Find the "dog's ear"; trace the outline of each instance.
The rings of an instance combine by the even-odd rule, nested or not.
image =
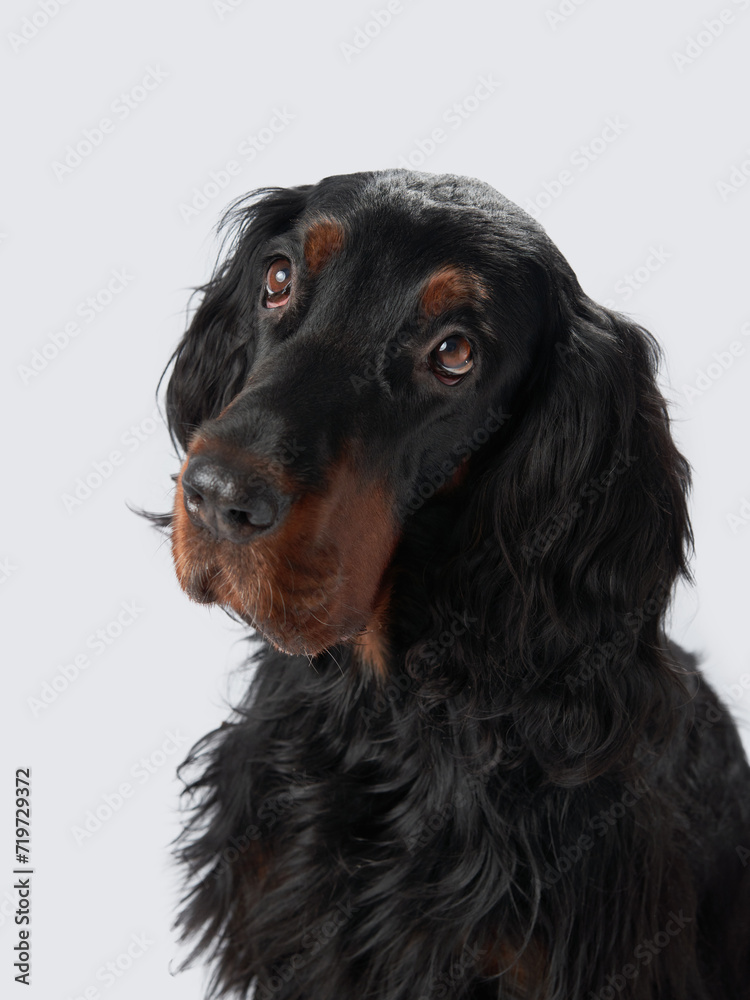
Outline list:
[[[200,302],[187,330],[170,361],[173,366],[166,394],[166,406],[169,429],[175,445],[185,450],[194,431],[202,422],[218,415],[242,388],[253,361],[255,345],[255,320],[262,279],[261,268],[263,247],[268,240],[290,228],[306,205],[308,186],[289,189],[264,189],[237,201],[225,215],[218,229],[224,234],[221,259],[208,283],[196,289]]]
[[[692,538],[687,509],[690,468],[672,441],[666,404],[655,382],[659,352],[650,334],[621,315],[600,307],[583,295],[573,275],[549,279],[548,338],[545,369],[519,404],[465,512],[464,579],[448,583],[473,591],[484,622],[476,628],[493,629],[496,670],[491,698],[509,716],[505,752],[521,754],[529,747],[548,776],[565,785],[588,780],[619,762],[626,768],[636,750],[633,736],[646,730],[657,741],[669,733],[680,683],[662,631],[664,615],[677,575],[688,577],[687,558]],[[474,525],[485,524],[484,538],[477,543],[470,534]]]

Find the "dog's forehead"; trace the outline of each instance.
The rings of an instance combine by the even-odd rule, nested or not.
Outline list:
[[[366,173],[334,176],[326,178],[313,188],[311,195],[314,201],[324,201],[354,208],[360,207],[399,210],[406,209],[419,218],[422,210],[429,210],[439,206],[457,209],[466,208],[485,212],[489,216],[499,216],[508,211],[517,210],[516,206],[487,183],[473,178],[450,174],[439,175],[398,169]]]
[[[345,175],[325,179],[311,190],[306,211],[300,221],[304,231],[324,220],[335,221],[353,239],[375,231],[398,234],[407,239],[411,233],[419,232],[423,237],[426,230],[440,221],[458,234],[481,221],[499,220],[509,202],[487,185],[471,179],[447,175],[433,175],[394,170],[362,175]]]
[[[452,263],[465,264],[494,257],[499,238],[510,245],[531,245],[548,239],[536,222],[516,205],[483,181],[456,175],[435,175],[395,169],[364,174],[340,175],[326,178],[310,190],[305,210],[297,220],[295,228],[309,268],[314,273],[320,272],[331,259],[345,251],[348,258],[364,259],[375,266],[377,256],[386,267],[422,263],[424,274]]]
[[[332,267],[344,254],[346,270],[359,284],[367,275],[371,282],[385,283],[393,287],[398,278],[414,273],[415,266],[425,273],[446,263],[446,244],[461,257],[460,238],[461,226],[456,218],[460,211],[455,205],[426,196],[427,187],[421,177],[410,184],[401,175],[348,175],[326,179],[311,190],[305,210],[297,220],[294,228],[309,273],[314,276],[333,269],[340,275],[342,266]],[[438,240],[438,230],[442,231],[443,238]],[[437,184],[437,192],[445,189]]]

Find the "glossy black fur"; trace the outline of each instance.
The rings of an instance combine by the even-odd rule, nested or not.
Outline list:
[[[323,483],[325,470],[353,441],[365,455],[367,471],[391,490],[401,534],[393,561],[387,676],[363,668],[344,643],[309,660],[263,647],[248,695],[231,720],[195,747],[187,766],[193,808],[179,851],[190,884],[179,925],[212,966],[215,992],[284,1000],[536,997],[548,1000],[739,1000],[750,995],[750,789],[748,769],[735,728],[691,659],[664,638],[664,617],[676,578],[687,575],[689,468],[672,441],[664,400],[655,383],[658,350],[648,332],[590,300],[539,225],[484,184],[464,179],[391,171],[330,178],[316,186],[269,192],[235,209],[233,239],[176,353],[167,399],[171,431],[182,448],[246,386],[250,389],[232,419],[235,439],[287,468],[303,488]],[[476,370],[458,387],[438,384],[422,361],[436,331],[419,325],[417,292],[428,275],[446,262],[464,266],[484,280],[492,295],[458,318],[475,346]],[[300,229],[317,213],[346,222],[346,250],[303,288],[294,311],[280,321],[260,306],[264,271],[273,253],[299,254]],[[469,470],[461,482],[442,489],[465,459]]]

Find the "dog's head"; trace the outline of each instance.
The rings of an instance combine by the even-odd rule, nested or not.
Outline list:
[[[481,466],[483,479],[472,488],[474,533],[496,533],[517,582],[550,569],[550,551],[534,534],[561,510],[570,521],[559,530],[578,539],[593,531],[589,546],[629,548],[638,533],[646,593],[662,572],[674,575],[680,559],[682,500],[687,474],[672,453],[663,403],[653,384],[654,347],[646,333],[586,299],[568,265],[537,223],[487,185],[473,180],[395,170],[327,178],[315,186],[266,191],[233,210],[228,219],[231,242],[176,353],[167,398],[171,434],[187,455],[178,482],[173,519],[174,556],[181,585],[195,600],[228,606],[285,652],[316,653],[365,632],[387,602],[387,570],[408,523],[422,516],[434,497],[462,490],[468,475]],[[582,581],[594,558],[582,556],[580,543],[570,579]],[[587,483],[599,492],[592,510],[578,494]],[[434,545],[439,549],[452,525],[435,526]],[[634,475],[643,486],[644,496],[633,493]],[[633,509],[621,509],[628,488]],[[486,464],[488,452],[505,463]],[[669,568],[662,554],[673,546]],[[574,501],[586,509],[571,515]]]
[[[191,598],[228,605],[285,651],[316,652],[366,629],[378,605],[382,580],[406,519],[433,493],[458,481],[471,454],[503,425],[516,390],[536,366],[545,335],[545,262],[551,247],[535,223],[484,184],[455,177],[430,177],[397,171],[330,178],[313,187],[273,192],[232,214],[235,231],[231,252],[210,283],[178,353],[167,396],[170,425],[188,454],[179,479],[174,516],[174,550],[179,579]]]

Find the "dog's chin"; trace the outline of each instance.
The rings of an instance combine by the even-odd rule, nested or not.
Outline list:
[[[290,655],[303,655],[309,657],[316,656],[337,645],[351,641],[362,629],[343,628],[337,629],[331,627],[315,629],[311,627],[304,631],[278,630],[265,625],[261,626],[256,623],[252,626],[260,636],[281,652]]]
[[[337,645],[351,641],[365,630],[368,614],[355,615],[349,614],[345,620],[339,621],[333,620],[322,614],[297,613],[293,607],[287,607],[286,617],[280,620],[276,618],[262,620],[249,609],[240,610],[230,605],[232,611],[238,614],[261,637],[281,652],[291,655],[316,656]]]
[[[295,601],[296,595],[277,594],[273,608],[257,606],[242,594],[242,589],[233,587],[229,594],[226,586],[221,586],[219,575],[207,572],[195,574],[181,581],[184,590],[192,600],[205,605],[215,605],[240,618],[260,636],[278,650],[289,655],[315,656],[337,645],[352,641],[365,630],[372,612],[368,610],[358,612],[349,608],[343,613],[342,602],[343,594],[335,590],[327,597],[317,592],[313,608]]]

